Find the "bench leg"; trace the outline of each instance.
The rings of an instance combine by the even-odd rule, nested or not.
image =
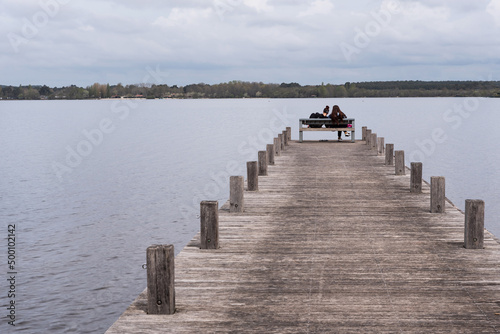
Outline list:
[[[355,131],[351,131],[351,142],[353,142],[354,144],[355,140]]]

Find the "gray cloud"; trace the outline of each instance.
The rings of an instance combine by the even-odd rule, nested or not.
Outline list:
[[[147,68],[159,68],[167,74],[161,83],[184,84],[200,82],[211,83],[234,80],[274,82],[295,81],[302,84],[335,83],[371,80],[445,80],[450,79],[473,80],[490,76],[497,80],[499,75],[500,0],[482,0],[473,2],[464,0],[392,0],[343,2],[339,0],[286,1],[280,0],[238,0],[182,1],[136,0],[114,1],[46,0],[27,2],[4,0],[0,5],[0,42],[1,84],[89,85],[94,82],[125,83],[140,83],[147,73]]]

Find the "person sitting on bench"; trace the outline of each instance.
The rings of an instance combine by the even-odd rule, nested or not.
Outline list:
[[[332,108],[332,113],[330,116],[331,120],[332,118],[332,123],[338,127],[339,127],[340,123],[343,119],[347,117],[340,109],[338,105],[334,105]],[[338,131],[338,141],[342,141],[341,135],[342,131]],[[347,137],[350,135],[346,132],[348,131],[344,131],[346,137]]]
[[[326,106],[323,111],[323,114],[318,118],[329,118],[329,106]],[[325,127],[328,128],[332,127],[334,125],[326,124],[325,123]]]

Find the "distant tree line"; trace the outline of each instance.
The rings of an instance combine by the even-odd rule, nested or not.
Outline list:
[[[120,83],[116,85],[103,84],[95,83],[84,88],[73,85],[66,87],[30,86],[0,86],[0,100],[77,99],[125,98],[146,98],[150,99],[161,98],[188,98],[192,99],[201,98],[286,98],[335,97],[452,97],[456,96],[493,97],[500,97],[500,81],[388,81],[347,83],[338,85],[331,84],[311,85],[302,86],[296,82],[279,84],[256,82],[230,81],[231,82],[210,85],[202,83],[186,85],[187,86],[146,84],[128,85],[124,86]]]

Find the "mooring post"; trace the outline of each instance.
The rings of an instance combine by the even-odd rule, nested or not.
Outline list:
[[[430,213],[445,213],[445,177],[431,177],[431,193],[430,200],[431,198],[430,209]]]
[[[259,151],[258,154],[258,175],[265,176],[267,176],[267,168],[268,164],[267,155],[267,151]]]
[[[376,133],[372,133],[371,135],[370,144],[370,149],[373,150],[377,150],[377,135]]]
[[[274,157],[275,153],[274,144],[267,144],[266,148],[267,154],[268,163],[269,165],[273,165],[275,164]]]
[[[399,150],[395,151],[395,174],[398,175],[405,175],[405,164],[404,151],[402,150]]]
[[[288,143],[291,142],[291,127],[286,127],[287,137],[287,141]]]
[[[174,265],[174,245],[153,245],[147,248],[146,260],[147,272],[147,297],[148,295],[147,308],[148,314],[163,315],[169,315],[174,314],[175,310]]]
[[[484,246],[484,220],[485,204],[483,200],[475,200],[467,199],[465,202],[465,233],[464,237],[465,243],[465,248],[470,249],[482,249]]]
[[[288,135],[286,130],[285,129],[282,133],[283,142],[284,146],[288,146],[289,145],[288,142]]]
[[[411,165],[410,189],[410,192],[415,193],[421,193],[422,191],[422,163],[420,162],[412,162]]]
[[[251,162],[247,162],[247,190],[250,191],[257,191],[258,189],[258,165],[257,161],[249,161]]]
[[[280,141],[279,136],[276,138],[274,138],[275,154],[275,156],[280,156],[281,154],[281,145]]]
[[[218,205],[218,201],[202,201],[200,204],[200,249],[219,249],[219,220]]]
[[[284,137],[283,133],[282,133],[278,134],[278,135],[280,146],[281,151],[284,151],[285,149],[284,140],[283,136]]]
[[[394,163],[394,144],[386,144],[385,155],[385,165],[393,165]]]
[[[229,212],[243,212],[244,204],[244,176],[230,176],[230,207]]]
[[[378,155],[383,155],[384,153],[384,141],[385,141],[384,137],[380,137],[378,138],[377,139],[377,147]]]
[[[362,141],[366,141],[366,132],[367,128],[368,127],[364,126],[362,128]]]
[[[369,147],[368,148],[372,147],[370,146],[371,144],[371,135],[372,131],[371,129],[367,129],[365,133],[366,137],[365,140],[366,140],[365,144]]]

